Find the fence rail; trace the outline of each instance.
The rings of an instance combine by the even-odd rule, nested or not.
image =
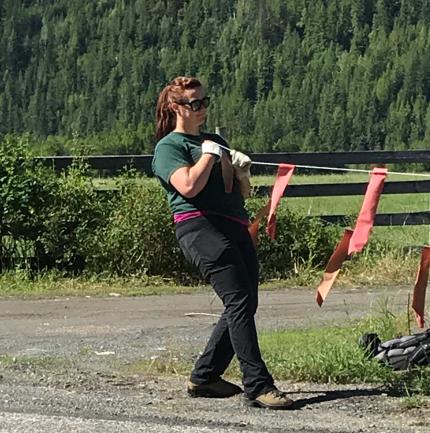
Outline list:
[[[271,163],[285,163],[334,167],[339,165],[358,164],[386,164],[425,163],[430,163],[430,151],[426,150],[417,150],[413,151],[372,151],[350,152],[325,152],[303,153],[255,153],[249,154],[252,160]],[[102,170],[116,170],[121,169],[126,166],[130,166],[143,171],[147,174],[152,174],[151,167],[152,155],[98,155],[96,156],[84,156],[79,158],[88,163],[92,168]],[[72,156],[47,156],[35,158],[41,161],[46,165],[61,170],[71,165],[76,158]],[[262,167],[254,166],[253,171],[257,172]]]
[[[366,192],[367,183],[343,183],[341,184],[330,183],[326,184],[315,184],[293,185],[288,187],[284,194],[285,197],[301,197],[324,196],[345,196],[362,195]],[[384,195],[385,194],[430,193],[430,180],[424,180],[422,181],[385,182],[383,190]],[[255,193],[260,196],[270,195],[271,187],[265,186],[255,187]]]
[[[369,165],[430,163],[430,150],[415,150],[413,151],[378,151],[344,152],[292,153],[259,153],[249,154],[252,160],[271,163],[285,163],[331,167],[350,165],[365,164]],[[290,197],[341,196],[364,195],[368,183],[350,183],[332,184],[318,184],[290,185],[283,196]],[[126,167],[132,167],[143,172],[148,175],[152,174],[151,164],[153,155],[102,155],[79,157],[92,168],[98,170],[116,171]],[[374,225],[381,226],[421,225],[430,224],[430,212],[420,212],[385,214],[377,214]],[[383,194],[397,194],[430,193],[430,180],[402,181],[385,182]],[[71,165],[76,158],[69,156],[50,156],[36,158],[44,164],[58,170],[62,170]],[[344,215],[325,215],[319,217],[324,221],[331,223],[347,224],[349,218]],[[258,174],[276,171],[274,167],[252,166],[252,174]],[[255,187],[255,194],[259,196],[268,196],[271,190],[270,186]]]
[[[395,214],[376,214],[374,224],[376,226],[396,226],[419,225],[426,225],[430,223],[430,212],[424,212],[397,213]],[[324,222],[346,226],[351,223],[350,219],[344,215],[326,215],[318,217]]]

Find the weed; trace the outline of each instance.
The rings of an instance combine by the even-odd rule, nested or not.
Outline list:
[[[408,396],[403,398],[400,403],[401,407],[405,408],[406,409],[412,409],[425,407],[430,405],[430,400],[426,397],[422,395],[414,395],[412,396]]]
[[[148,375],[152,374],[159,375],[169,375],[173,374],[178,375],[185,375],[190,372],[192,365],[191,360],[186,360],[180,350],[177,349],[173,350],[166,350],[166,351],[156,355],[152,355],[149,359],[143,359],[128,365],[125,372],[132,375],[135,374],[141,374]]]

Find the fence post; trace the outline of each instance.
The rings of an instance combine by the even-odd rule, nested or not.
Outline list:
[[[220,137],[225,138],[225,129],[224,127],[216,126],[215,128],[215,132],[216,134],[222,136]]]

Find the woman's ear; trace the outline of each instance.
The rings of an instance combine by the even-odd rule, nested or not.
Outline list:
[[[179,112],[179,105],[177,103],[173,102],[171,102],[170,105],[171,110],[176,114]]]

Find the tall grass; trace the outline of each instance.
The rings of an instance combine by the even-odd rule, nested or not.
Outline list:
[[[101,275],[68,277],[57,271],[52,271],[35,274],[31,273],[24,269],[11,270],[0,274],[0,297],[38,298],[46,298],[70,296],[141,296],[167,294],[177,294],[194,293],[201,289],[195,286],[179,285],[173,280],[156,276],[151,277],[143,275],[125,278],[115,277],[108,277]]]
[[[272,332],[266,332],[261,335],[261,347],[269,367],[276,377],[289,380],[325,383],[372,383],[384,385],[391,391],[409,396],[416,394],[430,395],[430,366],[418,368],[401,372],[395,372],[388,367],[368,357],[358,343],[359,337],[365,333],[372,332],[377,333],[383,342],[401,335],[410,335],[410,315],[399,316],[392,313],[387,299],[381,299],[372,315],[358,322],[344,326],[334,326],[327,328],[316,328],[300,330],[280,330]]]
[[[388,301],[382,300],[372,315],[358,322],[327,327],[288,330],[284,329],[265,331],[260,334],[261,351],[269,369],[277,380],[288,380],[296,382],[351,384],[367,383],[385,387],[389,391],[407,396],[420,395],[430,395],[430,367],[423,367],[407,371],[397,372],[373,359],[369,359],[358,343],[359,337],[366,332],[376,332],[383,341],[402,335],[407,335],[409,326],[407,316],[395,316],[388,307]],[[175,346],[159,356],[137,362],[128,367],[130,373],[175,374],[189,374],[196,356],[189,353],[189,347],[185,353]],[[225,374],[228,377],[239,382],[241,375],[236,359]]]

